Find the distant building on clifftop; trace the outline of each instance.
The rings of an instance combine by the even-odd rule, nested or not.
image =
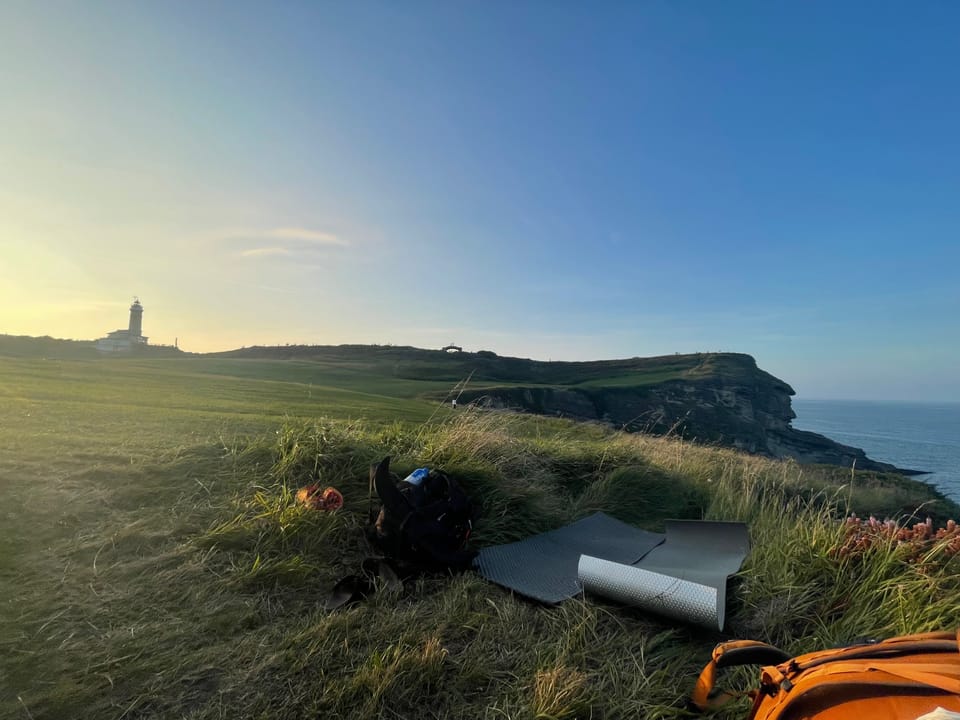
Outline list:
[[[106,337],[98,339],[96,343],[97,350],[108,353],[129,352],[136,346],[146,346],[149,338],[142,336],[142,323],[143,307],[136,297],[130,308],[129,324],[127,329],[121,329],[108,333]]]

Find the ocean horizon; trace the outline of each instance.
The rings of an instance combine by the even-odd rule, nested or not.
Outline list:
[[[816,432],[843,444],[862,448],[871,459],[893,464],[900,468],[928,472],[916,478],[932,485],[956,502],[960,502],[960,403],[840,400],[793,398],[792,405],[797,416],[791,425],[798,429]]]

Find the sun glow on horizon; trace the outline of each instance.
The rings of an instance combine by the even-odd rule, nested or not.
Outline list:
[[[864,26],[861,7],[751,5],[748,22],[717,5],[617,4],[593,10],[573,5],[316,4],[293,1],[280,10],[269,5],[202,3],[0,4],[0,203],[0,333],[94,340],[125,324],[130,298],[141,296],[149,341],[207,352],[253,345],[362,343],[440,347],[449,343],[536,359],[603,359],[722,349],[750,353],[762,367],[810,395],[959,398],[960,336],[951,331],[960,304],[956,119],[960,112],[952,71],[960,61],[955,35],[960,8],[942,4],[910,12],[889,8]]]

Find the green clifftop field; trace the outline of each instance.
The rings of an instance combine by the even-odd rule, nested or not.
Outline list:
[[[373,361],[350,357],[211,357],[50,359],[0,356],[0,718],[154,718],[455,717],[470,718],[686,717],[685,696],[716,640],[736,635],[766,640],[794,653],[872,636],[955,627],[960,621],[960,574],[950,537],[921,546],[879,538],[854,548],[847,513],[945,521],[959,509],[928,486],[901,476],[777,460],[689,442],[684,436],[655,437],[573,419],[460,407],[441,402],[464,387],[465,366],[432,374],[424,360],[400,360],[392,348]],[[601,510],[650,530],[672,517],[743,520],[749,523],[754,549],[731,591],[727,634],[710,633],[588,597],[550,609],[526,602],[474,575],[426,577],[331,614],[320,606],[331,586],[370,553],[363,536],[369,464],[390,454],[399,473],[427,463],[459,478],[481,506],[474,547],[516,540]],[[676,356],[672,364],[648,365],[648,376],[689,385],[710,377],[710,364],[743,363],[743,356]],[[304,510],[293,501],[295,490],[314,478],[342,490],[346,507],[330,515]],[[569,369],[558,363],[548,381],[531,365],[520,385],[570,386]],[[706,387],[733,393],[758,371],[742,364],[745,375]],[[625,361],[619,378],[643,385],[642,361]],[[470,382],[502,388],[507,379],[475,372]]]
[[[623,429],[654,434],[676,434],[688,440],[738,449],[763,456],[905,474],[919,474],[915,470],[901,469],[868,458],[862,450],[841,444],[817,434],[792,428],[791,386],[759,368],[751,356],[737,353],[705,353],[583,362],[554,362],[499,356],[489,351],[469,352],[433,350],[393,346],[340,345],[254,347],[199,356],[166,347],[139,346],[132,358],[181,360],[194,372],[263,379],[270,378],[394,397],[479,404],[571,419],[599,421]],[[0,356],[83,359],[100,359],[92,343],[0,335]]]
[[[220,357],[313,362],[311,370],[323,372],[330,383],[384,387],[384,392],[443,400],[455,397],[462,402],[480,402],[489,407],[504,407],[551,416],[600,421],[626,430],[679,435],[689,440],[733,448],[768,457],[916,475],[914,470],[897,468],[868,458],[862,450],[832,441],[815,433],[793,429],[791,399],[795,392],[787,383],[758,368],[752,356],[736,353],[703,353],[585,362],[547,362],[500,356],[488,351],[470,353],[387,346],[287,346],[283,347],[257,347],[216,354]]]

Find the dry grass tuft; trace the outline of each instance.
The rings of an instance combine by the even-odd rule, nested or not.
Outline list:
[[[536,720],[565,720],[569,718],[589,717],[592,698],[586,673],[560,664],[536,672],[533,683],[531,711]]]

